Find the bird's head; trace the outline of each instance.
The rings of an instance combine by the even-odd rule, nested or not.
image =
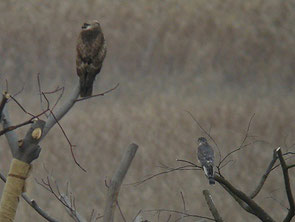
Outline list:
[[[80,34],[83,40],[83,41],[90,42],[97,39],[101,39],[102,41],[103,37],[104,39],[103,34],[100,24],[97,20],[92,20],[94,21],[86,22],[85,22],[81,28],[82,28],[82,30]]]
[[[207,139],[205,137],[201,137],[199,138],[198,139],[198,143],[201,144],[207,143]]]
[[[94,21],[86,22],[85,22],[81,28],[83,29],[81,30],[95,30],[93,29],[101,31],[100,23],[96,20],[92,20]]]

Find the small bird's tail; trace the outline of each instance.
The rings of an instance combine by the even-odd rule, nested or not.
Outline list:
[[[208,178],[209,182],[210,185],[214,185],[215,184],[214,175],[214,170],[212,165],[206,165],[208,166],[203,166],[205,173],[205,174]]]
[[[213,177],[209,177],[208,180],[209,178],[209,183],[210,185],[214,185],[215,183],[215,181]]]

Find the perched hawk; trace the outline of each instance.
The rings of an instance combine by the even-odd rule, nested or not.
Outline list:
[[[98,21],[91,21],[93,22],[86,23],[82,26],[82,30],[79,35],[76,48],[77,52],[76,61],[76,67],[77,73],[80,79],[80,96],[83,97],[91,96],[92,94],[93,83],[97,74],[100,72],[104,58],[105,58],[107,49],[106,50],[106,45],[104,37],[102,30]]]
[[[207,176],[209,180],[209,184],[211,185],[215,184],[214,175],[214,151],[210,145],[208,143],[206,138],[202,137],[201,136],[198,140],[199,145],[198,148],[197,153],[197,157],[203,168],[206,176]]]

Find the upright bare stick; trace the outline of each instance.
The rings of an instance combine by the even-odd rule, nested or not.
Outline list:
[[[131,143],[125,152],[123,157],[117,169],[114,174],[109,187],[107,199],[105,207],[104,214],[103,222],[113,222],[114,220],[114,215],[116,203],[120,189],[121,185],[135,155],[138,148],[138,145]]]
[[[217,222],[223,222],[223,220],[219,214],[219,213],[214,203],[211,195],[209,191],[207,190],[203,190],[203,194],[204,196],[210,211],[212,215]]]

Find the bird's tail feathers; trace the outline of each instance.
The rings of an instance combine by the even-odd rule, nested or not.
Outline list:
[[[80,77],[80,96],[83,97],[87,97],[92,95],[93,88],[93,84],[95,79],[95,75],[94,77],[89,77],[89,75],[87,75],[85,79],[84,75],[83,77]]]
[[[215,183],[215,181],[213,177],[210,177],[208,178],[209,182],[210,185],[214,185]]]
[[[211,185],[215,184],[214,175],[214,169],[212,165],[207,165],[209,166],[203,166],[204,171],[206,176],[208,177],[209,183]]]

